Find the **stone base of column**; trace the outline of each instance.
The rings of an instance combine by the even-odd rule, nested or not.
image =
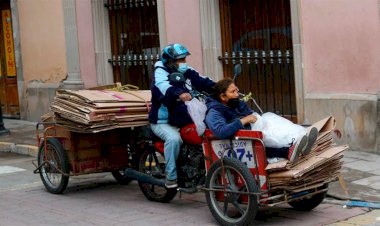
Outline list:
[[[76,80],[66,80],[65,82],[64,80],[60,87],[61,89],[78,90],[82,89],[84,88],[84,84],[83,81],[79,80],[80,81]]]

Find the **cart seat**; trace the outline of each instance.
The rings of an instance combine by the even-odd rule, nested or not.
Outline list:
[[[182,140],[186,143],[191,144],[201,145],[203,140],[204,139],[200,136],[198,134],[196,130],[196,126],[193,122],[193,124],[190,124],[182,128],[181,128],[180,132]]]

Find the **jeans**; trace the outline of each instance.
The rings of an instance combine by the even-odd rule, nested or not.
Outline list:
[[[268,158],[272,158],[276,157],[285,158],[287,159],[288,157],[289,147],[275,148],[270,147],[266,147],[266,157]]]
[[[176,161],[178,157],[180,149],[180,147],[183,141],[182,140],[178,128],[170,125],[171,124],[155,124],[151,123],[151,128],[155,135],[159,137],[163,140],[165,141],[164,146],[164,155],[166,162],[166,178],[169,180],[173,180],[177,179]]]

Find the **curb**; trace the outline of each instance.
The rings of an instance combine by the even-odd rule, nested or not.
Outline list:
[[[0,152],[9,152],[14,153],[31,156],[33,157],[37,157],[38,151],[38,147],[33,145],[15,144],[16,143],[4,142],[0,142]]]

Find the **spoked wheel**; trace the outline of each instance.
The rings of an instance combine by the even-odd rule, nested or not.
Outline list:
[[[289,202],[289,205],[293,207],[295,209],[301,211],[309,211],[313,209],[319,205],[324,199],[327,193],[327,189],[326,191],[316,194],[314,196],[302,199]],[[329,186],[326,184],[322,186],[321,189],[325,189]]]
[[[152,176],[158,179],[165,179],[165,169],[166,163],[163,155],[160,152],[156,151],[152,153],[146,152],[142,154],[139,166],[139,171]],[[164,203],[171,201],[175,196],[178,190],[174,189],[168,189],[168,188],[150,184],[139,181],[139,186],[141,190],[147,199],[151,201],[163,202]]]
[[[237,159],[225,157],[223,159],[224,171],[222,168],[222,159],[220,159],[212,165],[207,175],[206,182],[206,187],[212,190],[205,193],[209,209],[217,221],[222,225],[249,225],[255,218],[258,207],[257,199],[256,195],[238,194],[238,192],[257,192],[257,186],[252,174],[246,166]],[[226,192],[224,191],[224,185],[223,180],[226,184]]]
[[[44,147],[44,142],[40,147],[38,155],[38,165],[44,164],[40,168],[39,173],[42,181],[47,190],[51,193],[55,194],[59,194],[63,192],[66,188],[68,184],[69,177],[62,174],[63,173],[69,174],[69,165],[67,156],[61,143],[55,138],[47,138],[46,143],[46,153]]]
[[[134,179],[129,177],[128,177],[124,175],[124,170],[116,170],[111,172],[113,176],[119,184],[123,185],[127,185]]]

